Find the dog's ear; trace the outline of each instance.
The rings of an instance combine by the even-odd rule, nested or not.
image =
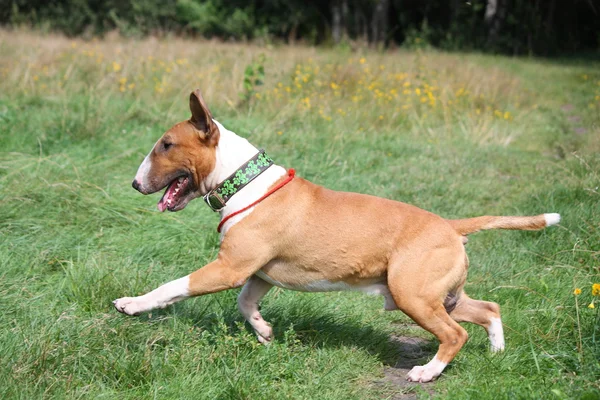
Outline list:
[[[198,88],[190,94],[189,104],[192,115],[189,121],[200,133],[202,139],[214,141],[218,141],[219,132],[217,127],[212,118],[212,115],[205,102]]]

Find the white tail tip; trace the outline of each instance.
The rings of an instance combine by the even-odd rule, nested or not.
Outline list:
[[[546,226],[551,226],[559,223],[561,219],[561,218],[560,214],[556,213],[545,213],[544,216],[546,224]]]

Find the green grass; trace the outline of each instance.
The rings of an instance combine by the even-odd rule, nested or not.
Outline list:
[[[175,399],[254,398],[400,398],[407,392],[443,398],[600,398],[600,297],[590,309],[592,283],[600,281],[600,101],[600,65],[566,64],[475,55],[432,53],[363,53],[359,55],[306,48],[274,48],[171,40],[167,42],[141,41],[71,42],[59,37],[42,38],[28,33],[0,32],[0,357],[0,398],[171,398]],[[471,236],[467,249],[472,262],[466,291],[473,297],[500,303],[508,348],[502,355],[490,355],[484,330],[466,324],[471,339],[434,385],[399,387],[384,379],[384,366],[394,366],[404,356],[392,338],[399,335],[433,339],[399,312],[383,312],[383,300],[354,293],[309,294],[273,289],[262,302],[263,317],[274,325],[276,341],[269,347],[260,346],[236,309],[237,290],[192,299],[139,317],[125,317],[112,309],[112,299],[142,293],[197,269],[214,258],[218,250],[217,217],[198,200],[177,214],[158,214],[155,196],[143,197],[129,187],[140,160],[166,128],[188,116],[186,96],[196,86],[202,88],[217,120],[267,150],[280,165],[296,168],[299,175],[334,189],[372,193],[411,203],[446,217],[465,217],[485,214],[518,215],[558,212],[564,217],[560,226],[538,232],[486,232]],[[238,105],[244,67],[261,53],[267,54],[265,83],[248,107]],[[401,92],[410,80],[410,94],[391,99],[375,92],[396,88]],[[436,102],[421,101],[414,89],[425,90],[430,86]],[[423,350],[431,358],[437,345],[434,339]]]

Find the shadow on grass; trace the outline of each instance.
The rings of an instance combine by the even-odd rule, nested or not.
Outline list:
[[[437,348],[437,342],[417,337],[390,334],[358,320],[356,316],[339,313],[326,309],[315,310],[314,305],[299,302],[288,307],[278,304],[261,311],[266,321],[272,323],[275,341],[282,341],[291,326],[297,338],[303,345],[318,348],[358,347],[377,357],[388,368],[394,368],[409,371],[413,366],[425,363],[432,357]],[[176,311],[177,317],[185,320],[190,324],[213,333],[219,330],[218,325],[224,323],[231,335],[241,334],[240,325],[243,319],[236,306],[227,304],[220,308],[222,312],[203,312],[202,308],[182,307]],[[173,315],[172,308],[152,311],[156,315]],[[397,325],[399,333],[416,325],[408,323]],[[243,328],[248,332],[255,335],[247,321]]]

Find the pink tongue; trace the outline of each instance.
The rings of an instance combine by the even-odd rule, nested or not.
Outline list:
[[[177,180],[174,180],[168,187],[165,192],[163,196],[159,201],[157,205],[157,207],[160,212],[164,212],[167,208],[167,203],[168,199],[173,197],[173,193],[175,189],[177,184]]]

